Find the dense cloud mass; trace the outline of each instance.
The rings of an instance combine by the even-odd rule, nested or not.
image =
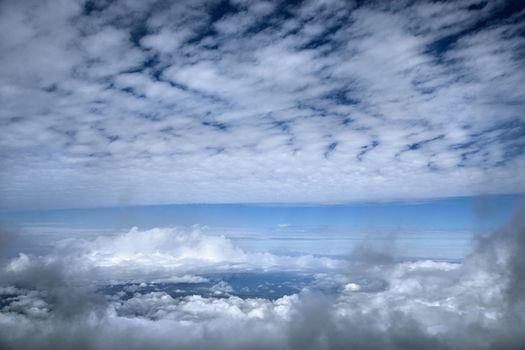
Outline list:
[[[525,171],[524,143],[524,78],[523,1],[489,1],[467,0],[448,2],[412,1],[370,2],[326,0],[296,1],[64,1],[2,1],[0,5],[0,196],[0,209],[14,209],[201,202],[328,202],[420,198],[491,193],[515,193],[525,190],[519,175]]]
[[[173,229],[133,230],[127,233],[86,240],[71,239],[57,243],[56,252],[43,256],[20,255],[3,263],[0,278],[0,348],[5,349],[51,349],[64,348],[87,349],[174,349],[269,349],[522,349],[525,344],[525,282],[523,270],[525,242],[525,216],[522,207],[507,226],[478,240],[474,250],[461,264],[426,260],[402,261],[386,258],[387,252],[359,247],[350,260],[332,264],[315,262],[316,256],[299,266],[292,257],[262,257],[241,250],[226,238],[206,235],[198,231],[184,233]],[[241,297],[235,287],[224,281],[214,284],[207,295],[195,294],[180,295],[168,290],[162,282],[193,284],[207,282],[206,273],[236,271],[241,263],[243,270],[290,270],[307,272],[313,276],[311,283],[295,293],[276,297]],[[149,259],[164,261],[155,267]]]

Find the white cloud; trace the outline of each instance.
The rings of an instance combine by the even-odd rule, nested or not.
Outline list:
[[[523,78],[519,13],[504,20],[495,16],[504,4],[492,3],[469,10],[473,2],[399,4],[359,6],[345,2],[315,1],[288,7],[289,17],[280,15],[281,7],[265,3],[239,2],[239,12],[229,12],[211,24],[213,2],[156,6],[150,3],[117,2],[98,6],[88,14],[78,2],[62,4],[60,11],[50,2],[29,3],[4,1],[1,22],[9,29],[3,30],[0,81],[2,100],[0,150],[0,206],[1,210],[35,208],[101,206],[121,204],[143,204],[185,202],[330,202],[421,198],[524,191],[525,185],[518,175],[523,172],[523,92],[518,87]],[[484,19],[488,25],[476,27]]]
[[[308,255],[291,256],[277,255],[267,252],[257,252],[245,251],[235,245],[232,240],[222,235],[207,233],[205,228],[194,227],[190,230],[175,228],[157,228],[142,231],[134,228],[128,232],[112,234],[104,234],[87,238],[66,238],[57,241],[56,248],[49,256],[39,257],[23,254],[9,261],[5,268],[9,272],[15,274],[20,273],[36,264],[51,264],[67,256],[70,265],[68,269],[74,274],[84,271],[96,271],[96,278],[104,282],[111,280],[128,281],[148,281],[156,283],[201,283],[207,280],[198,274],[214,272],[228,272],[248,270],[265,271],[285,270],[306,271],[330,271],[338,268],[344,263],[338,259]]]
[[[525,340],[522,330],[525,322],[523,255],[525,225],[522,207],[507,226],[480,239],[475,249],[461,264],[426,260],[398,262],[385,256],[386,252],[359,247],[353,258],[337,269],[314,274],[315,282],[298,293],[275,299],[236,297],[233,285],[221,280],[211,288],[217,296],[191,295],[176,298],[165,291],[151,291],[148,283],[136,283],[123,289],[127,293],[108,293],[92,288],[95,279],[112,274],[93,268],[86,268],[85,256],[100,256],[90,263],[103,267],[115,250],[137,255],[143,246],[141,258],[129,262],[141,267],[146,256],[154,257],[172,252],[172,256],[187,254],[192,247],[198,253],[211,240],[227,250],[221,259],[237,262],[239,252],[221,237],[208,237],[199,232],[185,234],[172,230],[131,231],[124,234],[87,241],[74,241],[61,247],[71,249],[69,255],[61,251],[42,257],[21,256],[2,267],[0,274],[0,345],[5,349],[17,348],[36,349],[82,347],[89,349],[140,348],[148,347],[161,349],[177,347],[195,349],[212,347],[221,349],[268,348],[299,349],[337,349],[343,347],[366,349],[394,349],[519,348]],[[193,280],[192,276],[180,274],[182,280]],[[120,263],[110,267],[116,271],[122,267]],[[297,267],[293,260],[289,260],[289,267]],[[222,260],[215,259],[214,264],[223,264]]]
[[[59,347],[66,344],[85,341],[81,334],[95,332],[97,337],[88,338],[87,347],[101,349],[127,346],[131,338],[136,343],[131,347],[153,346],[157,348],[170,348],[176,346],[199,348],[213,345],[218,348],[274,347],[294,349],[304,348],[306,343],[311,348],[329,349],[344,346],[398,349],[408,346],[443,349],[462,347],[486,349],[516,345],[524,338],[511,322],[524,323],[521,311],[510,318],[505,291],[509,281],[498,273],[486,270],[473,259],[461,264],[426,261],[395,263],[376,272],[384,281],[386,287],[373,291],[364,289],[347,275],[337,281],[340,292],[325,295],[309,290],[272,301],[265,299],[242,299],[235,296],[221,297],[233,291],[224,281],[213,287],[221,298],[197,296],[175,298],[164,292],[148,292],[138,289],[130,299],[114,298],[106,304],[102,313],[75,319],[75,331],[63,320],[52,317],[53,305],[49,304],[45,293],[10,288],[7,293],[15,296],[0,314],[1,335],[6,346],[31,342],[45,348],[54,344]],[[49,331],[33,333],[34,327],[43,327]]]

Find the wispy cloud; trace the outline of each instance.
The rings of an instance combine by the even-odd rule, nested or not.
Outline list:
[[[0,86],[2,134],[0,138],[0,205],[1,209],[94,206],[137,203],[200,202],[328,202],[417,198],[525,191],[525,185],[518,175],[525,171],[524,89],[523,32],[523,5],[502,1],[482,3],[471,1],[444,3],[425,2],[363,5],[334,1],[307,1],[299,3],[234,1],[178,2],[29,2],[5,1],[0,6]]]

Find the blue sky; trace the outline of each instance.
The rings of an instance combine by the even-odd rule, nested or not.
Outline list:
[[[126,232],[132,227],[145,230],[161,227],[176,227],[193,230],[201,230],[213,235],[222,235],[232,240],[239,247],[249,252],[269,252],[283,255],[304,254],[348,256],[363,242],[386,242],[400,258],[425,258],[455,260],[462,259],[471,251],[473,238],[488,234],[507,223],[516,209],[521,199],[518,195],[482,197],[466,197],[420,202],[364,203],[330,206],[307,206],[236,204],[201,204],[146,206],[88,209],[66,209],[41,211],[0,213],[0,220],[9,223],[14,223],[29,235],[29,240],[21,241],[26,252],[39,251],[49,242],[67,238],[80,239],[118,232]]]
[[[449,197],[523,193],[525,166],[524,76],[523,1],[390,2],[314,1],[232,1],[114,1],[77,1],[1,2],[0,21],[0,128],[0,211],[39,209],[199,203],[260,203],[327,204],[438,199]]]
[[[126,229],[133,226],[148,229],[159,226],[181,226],[204,225],[216,228],[236,228],[268,232],[285,231],[294,227],[308,228],[321,236],[333,229],[351,229],[357,231],[369,228],[434,230],[462,230],[485,231],[497,228],[508,221],[520,200],[520,195],[507,195],[505,196],[466,197],[420,202],[365,203],[321,206],[317,205],[303,206],[243,204],[203,204],[146,206],[88,209],[72,209],[1,213],[0,218],[17,222],[25,226],[58,226],[76,228],[111,228]]]

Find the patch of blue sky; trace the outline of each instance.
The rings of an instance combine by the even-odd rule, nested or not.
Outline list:
[[[507,222],[519,200],[519,195],[499,195],[482,197],[464,197],[418,202],[360,203],[341,205],[305,206],[230,204],[205,204],[125,207],[120,208],[76,209],[1,213],[0,219],[14,222],[22,227],[25,232],[39,234],[41,241],[49,242],[58,237],[71,236],[75,237],[97,235],[127,230],[135,226],[144,229],[173,226],[188,227],[197,225],[208,233],[224,235],[233,240],[235,244],[246,251],[271,252],[275,254],[294,255],[311,254],[316,255],[349,257],[354,249],[364,243],[373,245],[391,241],[393,254],[406,258],[460,259],[469,253],[474,235],[490,232]]]
[[[427,201],[371,203],[356,203],[341,205],[312,205],[304,206],[296,205],[208,204],[166,205],[107,208],[72,209],[0,213],[0,219],[14,221],[24,226],[37,225],[90,229],[101,228],[126,228],[137,226],[143,229],[165,226],[179,226],[204,225],[216,228],[238,228],[271,231],[273,232],[294,227],[320,227],[345,228],[349,227],[372,228],[415,228],[440,230],[449,229],[488,230],[497,228],[508,220],[521,195],[515,194],[473,197],[461,197]]]

